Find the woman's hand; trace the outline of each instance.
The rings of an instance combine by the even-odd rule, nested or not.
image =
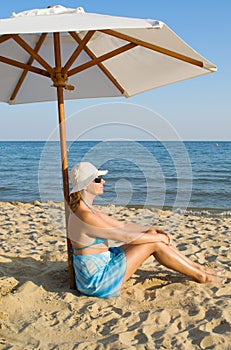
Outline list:
[[[157,233],[158,234],[162,234],[167,236],[168,240],[168,246],[171,246],[172,244],[172,236],[164,231],[159,229],[156,229]]]
[[[161,241],[167,245],[170,246],[172,245],[172,239],[171,235],[160,229],[154,228],[150,228],[145,232],[153,234],[161,236],[160,237],[160,241]]]

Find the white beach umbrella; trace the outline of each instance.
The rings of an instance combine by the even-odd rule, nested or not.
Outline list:
[[[0,102],[6,102],[10,104],[18,104],[49,101],[57,100],[58,104],[64,197],[66,206],[66,219],[68,214],[69,191],[64,106],[64,100],[96,97],[116,97],[120,96],[129,97],[142,92],[176,82],[216,71],[216,66],[204,58],[189,46],[162,22],[155,20],[149,20],[119,17],[89,13],[85,13],[82,8],[70,9],[59,6],[53,6],[46,9],[31,10],[15,14],[10,18],[0,20]],[[70,251],[70,244],[68,240],[68,257],[70,276],[70,287],[74,288],[74,281]]]

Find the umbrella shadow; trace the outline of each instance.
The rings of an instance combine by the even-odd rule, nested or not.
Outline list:
[[[0,277],[11,277],[15,278],[18,282],[17,288],[21,286],[26,282],[30,281],[39,286],[42,286],[46,291],[53,292],[65,292],[67,291],[72,292],[77,295],[79,295],[78,290],[71,290],[69,284],[68,267],[67,262],[59,261],[39,261],[35,259],[31,258],[15,257],[10,257],[5,262],[1,262],[0,271]]]
[[[69,281],[68,268],[67,262],[63,261],[37,260],[30,257],[11,257],[1,263],[0,270],[0,277],[14,277],[18,282],[17,288],[30,281],[38,286],[42,286],[47,292],[69,292],[77,296],[82,296],[77,290],[70,289]],[[154,273],[148,270],[138,269],[132,278],[133,280],[133,286],[139,285],[145,283],[145,281],[155,279],[155,281],[146,287],[146,291],[154,291],[168,285],[175,283],[184,283],[187,279],[185,276],[178,274],[173,271],[158,269]]]

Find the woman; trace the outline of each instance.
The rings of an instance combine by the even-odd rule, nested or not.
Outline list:
[[[131,223],[119,221],[107,215],[92,205],[93,201],[96,196],[102,194],[105,181],[102,176],[106,174],[107,170],[102,171],[98,170],[95,166],[87,162],[81,162],[73,167],[71,171],[70,177],[73,187],[71,194],[70,204],[71,212],[69,219],[68,230],[68,236],[71,241],[73,252],[73,261],[76,279],[76,285],[78,290],[83,294],[105,298],[112,296],[119,296],[124,282],[129,279],[146,259],[153,255],[159,263],[171,269],[181,273],[200,283],[225,283],[227,279],[221,276],[222,271],[216,271],[193,262],[177,250],[172,244],[172,239],[170,235],[157,228],[138,225]],[[109,246],[112,239],[114,247]]]

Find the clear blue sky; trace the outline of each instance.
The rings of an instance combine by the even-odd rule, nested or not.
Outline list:
[[[144,0],[140,2],[136,1],[82,0],[77,1],[69,0],[64,0],[56,3],[71,8],[82,6],[86,12],[91,12],[129,17],[150,18],[163,21],[191,46],[209,60],[218,66],[217,72],[150,91],[126,100],[121,99],[117,101],[137,104],[153,110],[161,115],[172,125],[183,140],[231,140],[231,66],[230,62],[231,52],[231,25],[230,21],[231,1],[227,0],[196,0],[192,1],[176,0]],[[12,106],[0,102],[0,140],[46,140],[57,124],[57,113],[56,102]],[[10,17],[13,12],[18,12],[33,8],[43,8],[53,4],[49,1],[25,0],[24,1],[12,0],[4,3],[1,9],[0,18]],[[97,99],[92,100],[83,100],[67,101],[65,105],[66,117],[84,108],[104,102],[114,102],[115,99]],[[0,88],[4,88],[3,81]],[[81,118],[77,121],[81,124]]]

